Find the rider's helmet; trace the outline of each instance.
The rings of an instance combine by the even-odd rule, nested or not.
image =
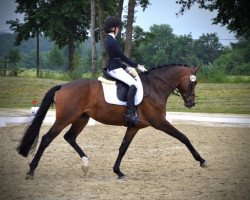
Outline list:
[[[113,28],[111,27],[120,27],[121,23],[120,19],[119,18],[110,16],[111,17],[108,17],[105,19],[104,26],[105,33],[109,33],[114,31],[110,30]]]

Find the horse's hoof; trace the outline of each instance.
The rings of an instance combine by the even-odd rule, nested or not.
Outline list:
[[[203,163],[202,162],[200,166],[203,168],[205,168],[209,167],[209,163],[205,160]]]
[[[89,168],[90,167],[82,165],[82,170],[84,175],[86,176]]]
[[[34,175],[32,173],[28,172],[26,175],[25,179],[28,180],[33,180],[34,179]]]
[[[119,175],[117,179],[120,180],[125,180],[126,178],[127,177],[123,174],[124,175]]]

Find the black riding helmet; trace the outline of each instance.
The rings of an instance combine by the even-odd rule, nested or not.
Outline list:
[[[111,17],[113,16],[109,17],[108,17],[105,19],[104,26],[105,33],[108,33],[112,32],[111,28],[114,27],[120,27],[121,23],[120,19],[116,17]]]

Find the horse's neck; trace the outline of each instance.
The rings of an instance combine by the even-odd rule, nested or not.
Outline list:
[[[176,88],[179,82],[181,77],[181,73],[180,72],[181,68],[170,68],[168,69],[155,69],[152,71],[150,71],[142,77],[141,78],[144,85],[145,92],[146,92],[150,93],[148,95],[152,97],[153,99],[155,95],[160,97],[162,99],[166,100],[169,96]]]

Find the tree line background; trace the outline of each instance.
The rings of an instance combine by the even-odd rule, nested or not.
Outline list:
[[[249,27],[247,28],[249,18],[248,11],[241,10],[249,5],[243,0],[237,1],[231,0],[225,1],[209,0],[195,1],[191,0],[185,1],[181,0],[176,2],[182,6],[179,14],[181,14],[191,7],[194,2],[199,3],[201,9],[218,9],[218,16],[214,19],[214,23],[220,23],[227,26],[230,30],[235,32],[238,38],[237,42],[227,46],[222,45],[216,33],[205,33],[197,39],[193,39],[191,34],[185,35],[175,35],[171,26],[167,24],[153,25],[148,32],[144,31],[140,26],[133,26],[135,9],[138,5],[145,9],[150,5],[149,0],[129,0],[127,7],[127,14],[123,19],[121,14],[125,6],[123,0],[92,0],[88,1],[84,0],[73,0],[69,1],[51,0],[46,1],[32,0],[27,1],[19,0],[15,0],[18,4],[16,11],[25,15],[23,23],[18,20],[10,20],[7,22],[15,33],[0,33],[0,57],[8,58],[12,68],[18,71],[18,68],[37,68],[55,70],[74,72],[81,73],[89,72],[94,74],[100,71],[106,64],[106,57],[104,47],[104,40],[103,23],[106,16],[111,15],[118,16],[124,22],[122,34],[117,37],[126,55],[134,60],[138,63],[143,64],[148,68],[171,63],[182,63],[190,65],[198,65],[202,66],[202,72],[204,80],[213,77],[218,80],[227,75],[250,75],[250,61],[249,54],[250,50],[249,33]],[[230,10],[239,11],[247,21],[242,25],[238,18],[232,14],[228,16],[224,9]],[[223,8],[224,10],[224,18],[221,18],[221,12],[223,16]],[[239,7],[234,7],[237,2]]]

